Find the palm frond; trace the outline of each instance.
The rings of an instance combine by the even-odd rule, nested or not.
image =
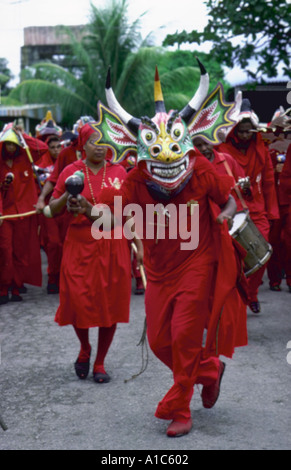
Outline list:
[[[96,104],[88,101],[78,94],[68,89],[61,87],[54,83],[52,83],[42,80],[35,79],[33,80],[29,80],[22,82],[10,93],[10,98],[18,100],[23,104],[30,103],[62,104],[62,112],[64,117],[64,121],[72,124],[74,122],[82,115],[89,114],[96,115]]]

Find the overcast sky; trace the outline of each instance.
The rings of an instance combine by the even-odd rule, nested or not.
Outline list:
[[[9,60],[8,67],[17,78],[13,81],[13,85],[17,84],[20,70],[20,49],[24,42],[23,28],[30,26],[52,26],[60,24],[71,25],[88,24],[91,0],[0,0],[0,56]],[[166,34],[184,30],[190,31],[194,29],[201,31],[207,23],[206,8],[203,0],[128,0],[128,13],[131,20],[137,19],[142,13],[147,12],[142,18],[142,32],[143,38],[152,31],[156,40],[156,45],[159,46]],[[236,68],[228,73],[226,79],[233,84],[242,83],[246,75]],[[103,7],[107,0],[92,0],[92,3],[98,7]]]

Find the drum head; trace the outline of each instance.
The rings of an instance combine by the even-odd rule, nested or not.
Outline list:
[[[247,217],[247,214],[244,212],[237,212],[233,218],[233,225],[229,232],[230,235],[232,236],[242,225],[245,221]]]

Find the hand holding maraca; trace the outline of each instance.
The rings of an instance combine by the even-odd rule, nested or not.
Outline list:
[[[76,216],[81,213],[85,213],[87,206],[87,200],[80,194],[84,188],[84,175],[82,171],[77,171],[66,179],[65,184],[66,189],[69,194],[67,201],[67,210],[72,213]]]

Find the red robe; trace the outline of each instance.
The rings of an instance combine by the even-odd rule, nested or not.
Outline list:
[[[269,233],[270,221],[279,218],[279,213],[274,178],[272,162],[269,152],[259,133],[255,134],[245,154],[236,147],[238,142],[233,129],[227,137],[226,142],[219,146],[219,151],[229,153],[239,164],[243,168],[245,175],[250,177],[252,192],[252,196],[246,199],[250,217],[266,240],[269,240]],[[265,265],[249,277],[249,290],[250,302],[257,300],[258,289],[261,283],[266,266]]]
[[[54,166],[54,169],[48,178],[48,179],[51,183],[56,184],[57,181],[60,174],[65,167],[79,159],[82,154],[79,151],[79,147],[78,140],[77,140],[67,147],[64,148],[59,154],[56,162]]]
[[[282,280],[283,272],[285,272],[287,286],[291,286],[291,145],[289,145],[286,155],[286,160],[281,173],[275,173],[276,187],[279,206],[280,218],[273,222],[270,232],[270,242],[273,248],[273,253],[267,267],[270,286],[279,286]],[[274,152],[273,158],[274,169],[277,165],[276,156],[278,152]]]
[[[40,234],[41,244],[47,256],[48,265],[47,269],[48,277],[48,284],[54,284],[58,285],[59,281],[60,268],[62,255],[62,248],[64,236],[63,233],[63,218],[59,217],[49,218],[45,217],[43,214],[39,214],[38,217],[40,228]],[[52,173],[56,164],[57,160],[53,160],[49,151],[49,149],[38,162],[38,166],[50,172],[49,175]],[[50,194],[46,199],[46,204],[49,204]]]
[[[185,241],[177,234],[176,238],[170,238],[171,215],[168,219],[168,225],[165,229],[165,238],[156,240],[158,225],[155,229],[155,237],[151,238],[143,232],[144,261],[147,274],[147,287],[145,295],[145,303],[149,344],[155,355],[173,371],[174,384],[160,403],[156,411],[156,416],[163,419],[190,419],[190,403],[195,383],[208,383],[216,378],[219,364],[217,357],[221,354],[231,357],[236,346],[241,346],[247,344],[246,321],[246,308],[239,308],[233,301],[232,295],[237,289],[238,273],[234,249],[226,225],[220,226],[212,221],[218,206],[226,203],[232,183],[232,178],[219,176],[205,157],[197,157],[192,178],[181,192],[162,205],[172,204],[178,209],[180,203],[185,207],[189,201],[194,200],[199,204],[199,243],[196,249],[181,249],[181,243]],[[132,169],[120,190],[123,200],[123,206],[133,203],[138,204],[143,210],[143,231],[147,229],[150,223],[146,215],[148,205],[159,203],[150,193],[144,179],[137,169]],[[112,207],[112,193],[104,191],[102,201]],[[202,347],[203,333],[206,326],[208,329],[206,347]],[[231,302],[232,308],[222,310],[225,302]],[[214,302],[210,302],[211,289],[215,290]],[[187,224],[190,224],[190,208],[187,208]],[[141,234],[141,226],[137,220],[136,229]],[[178,223],[182,216],[178,210]]]
[[[236,184],[239,178],[244,178],[245,175],[244,171],[233,157],[227,153],[223,153],[213,149],[214,156],[214,160],[211,162],[214,166],[217,173],[222,175],[231,174],[234,178],[233,182],[233,186]],[[241,201],[243,197],[241,193],[241,197],[239,197],[236,191],[232,188],[231,194],[234,198],[236,202],[238,211],[243,210],[244,208]]]
[[[20,286],[24,283],[40,286],[42,285],[41,260],[40,251],[40,243],[38,235],[38,224],[36,214],[25,218],[5,219],[0,228],[0,283],[5,289],[12,284]],[[3,215],[18,214],[33,211],[37,200],[37,194],[36,181],[25,149],[20,146],[18,155],[14,157],[12,167],[9,166],[3,157],[3,144],[1,141],[0,146],[0,182],[4,181],[5,175],[9,172],[14,173],[14,180],[10,185],[8,190],[2,190]],[[37,163],[40,158],[47,150],[47,145],[39,140],[23,134],[32,156],[33,160]]]
[[[97,240],[92,237],[91,231],[92,223],[83,214],[76,217],[71,216],[71,222],[68,229],[63,249],[60,280],[60,304],[54,320],[61,326],[71,324],[78,328],[88,328],[97,326],[109,327],[118,322],[129,322],[129,309],[131,290],[131,279],[130,252],[127,240],[123,238],[118,240],[101,238]],[[85,173],[85,166],[83,161],[79,160],[68,166],[64,169],[59,178],[53,193],[54,199],[59,197],[65,192],[65,179],[79,169]],[[126,174],[125,170],[120,166],[107,163],[106,168],[106,174],[104,187],[109,187],[113,184],[121,184]],[[89,177],[96,202],[99,198],[103,175],[103,168],[95,176],[89,168]],[[93,200],[86,175],[85,177],[84,188],[81,194],[93,204]]]

